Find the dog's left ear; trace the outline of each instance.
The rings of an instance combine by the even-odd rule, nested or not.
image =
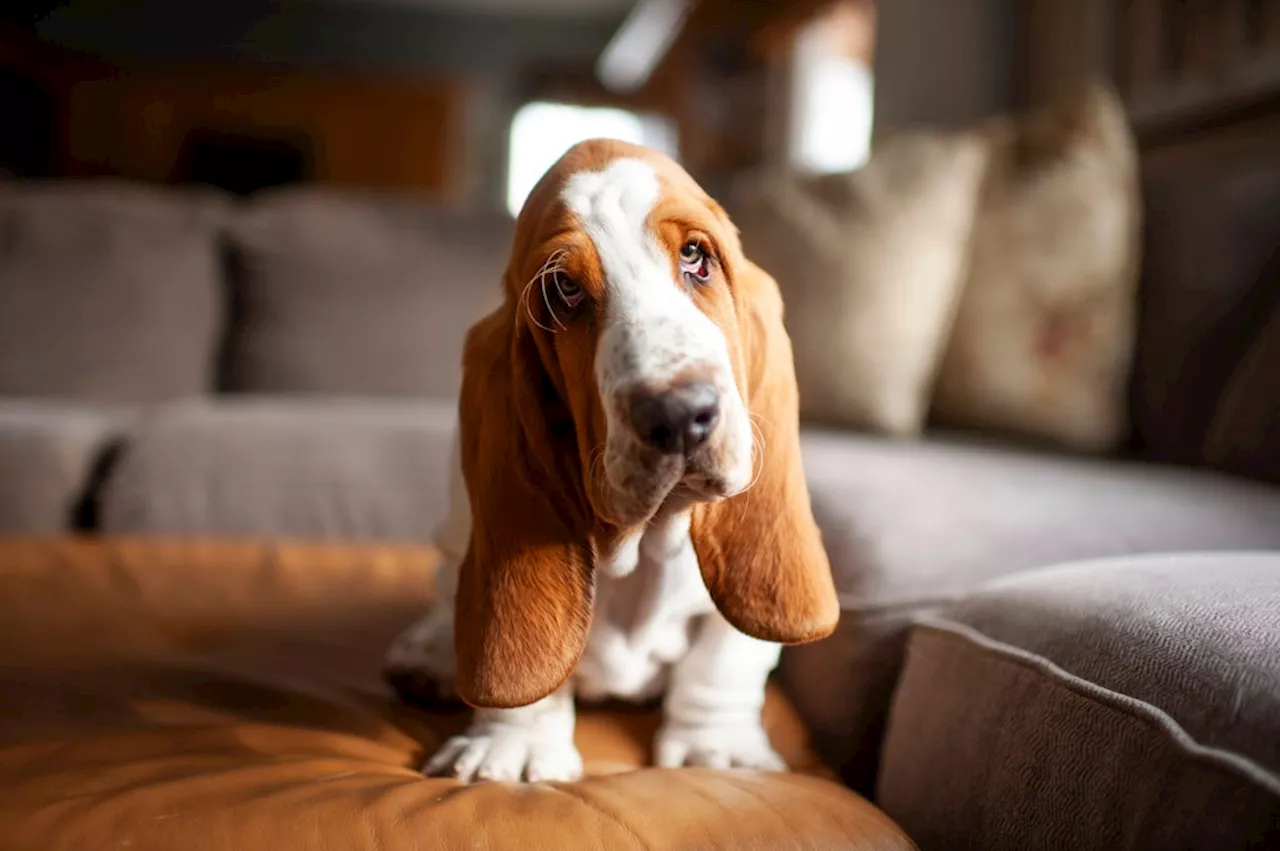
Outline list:
[[[799,437],[798,395],[790,341],[783,325],[783,306],[775,280],[737,251],[733,251],[731,287],[738,324],[741,364],[747,407],[760,432],[755,463],[761,467],[756,483],[749,490],[731,499],[695,506],[692,516],[692,538],[706,586],[720,613],[737,629],[758,639],[787,644],[804,643],[827,637],[837,625],[839,608],[827,556],[812,512],[802,464]]]

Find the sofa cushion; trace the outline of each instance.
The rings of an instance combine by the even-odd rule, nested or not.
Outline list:
[[[930,849],[1019,849],[1037,847],[1167,849],[1271,848],[1280,842],[1280,617],[1280,553],[1150,556],[1049,569],[999,582],[930,619],[914,631],[885,746],[880,801],[926,851]]]
[[[987,160],[987,147],[979,134],[918,134],[904,134],[879,145],[868,165],[850,174],[804,178],[794,175],[763,173],[744,178],[735,188],[732,209],[747,255],[777,280],[786,306],[786,323],[793,345],[802,414],[807,420],[905,436],[918,434],[925,422],[937,369],[949,336],[965,273],[977,199]]]
[[[803,448],[815,515],[831,558],[843,609],[836,633],[827,640],[786,650],[781,666],[785,684],[826,751],[860,789],[869,790],[874,779],[880,732],[901,662],[907,628],[919,614],[962,597],[996,578],[1070,560],[1163,551],[1263,549],[1280,548],[1280,489],[1209,472],[1040,453],[945,435],[926,442],[899,442],[809,430]]]
[[[212,387],[222,320],[223,293],[217,232],[225,208],[221,196],[204,192],[178,192],[111,181],[0,183],[0,396],[65,397],[111,403],[144,403],[203,394]]]
[[[0,400],[0,535],[48,535],[64,533],[91,521],[90,502],[95,474],[126,429],[130,414],[123,410],[51,401]]]
[[[772,688],[762,710],[765,730],[794,773],[641,768],[650,760],[658,708],[583,708],[574,731],[589,776],[575,783],[461,783],[449,778],[424,778],[418,769],[469,717],[457,708],[418,708],[397,700],[380,676],[385,648],[430,604],[432,553],[419,548],[136,542],[0,543],[0,695],[0,844],[8,851],[321,851],[393,851],[638,849],[910,851],[911,842],[877,809],[824,775],[793,712]]]
[[[225,386],[232,391],[263,393],[449,397],[459,390],[463,340],[470,325],[499,302],[513,224],[506,217],[447,210],[409,198],[295,189],[268,193],[251,205],[233,224],[231,234],[236,260],[236,332],[227,350]]]
[[[1140,222],[1135,149],[1122,103],[1114,93],[1100,87],[1025,118],[996,120],[989,128],[993,150],[974,231],[970,268],[950,341],[939,372],[934,408],[936,421],[953,426],[1014,433],[1086,451],[1110,450],[1128,435],[1127,391],[1135,330]]]
[[[134,535],[177,535],[317,539],[427,541],[446,510],[449,449],[455,426],[455,408],[448,402],[335,400],[261,400],[178,403],[162,407],[138,423],[102,491],[101,522],[105,532]]]

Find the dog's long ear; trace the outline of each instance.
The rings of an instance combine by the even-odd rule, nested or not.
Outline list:
[[[732,289],[737,319],[747,406],[758,429],[757,455],[758,477],[752,488],[734,498],[693,508],[692,538],[707,588],[721,614],[740,631],[760,639],[789,644],[809,642],[830,635],[838,620],[839,610],[828,560],[812,513],[800,454],[798,396],[790,341],[784,328],[781,298],[774,280],[738,252],[733,261]]]
[[[469,550],[460,567],[455,617],[459,694],[472,706],[509,708],[530,704],[555,690],[568,678],[582,653],[590,624],[594,591],[594,556],[586,513],[571,426],[557,420],[558,402],[547,380],[531,333],[517,328],[514,305],[509,303],[477,324],[468,335],[460,400],[461,459],[473,516]]]

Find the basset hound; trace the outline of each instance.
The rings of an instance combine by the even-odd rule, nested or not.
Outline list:
[[[785,769],[760,724],[765,685],[784,644],[814,641],[833,631],[839,614],[830,568],[814,521],[801,465],[796,382],[777,284],[746,258],[729,217],[676,162],[647,148],[595,139],[570,149],[535,187],[519,214],[503,284],[504,304],[470,329],[465,346],[451,489],[451,514],[436,536],[444,561],[437,576],[438,602],[387,651],[386,675],[407,696],[426,676],[476,709],[469,727],[430,757],[424,772],[473,780],[572,780],[582,775],[583,763],[574,745],[575,699],[663,700],[663,721],[653,748],[657,765]]]

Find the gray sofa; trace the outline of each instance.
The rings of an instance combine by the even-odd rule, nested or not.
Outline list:
[[[926,848],[1280,848],[1280,554],[1280,452],[1280,343],[1277,338],[1280,228],[1280,157],[1234,152],[1214,158],[1152,160],[1145,172],[1147,243],[1139,348],[1133,382],[1134,444],[1117,458],[1071,456],[981,435],[935,433],[924,441],[895,441],[813,427],[805,430],[805,458],[814,505],[836,573],[844,614],[835,637],[785,652],[779,675],[829,760],[852,786],[873,796]],[[247,200],[110,183],[0,184],[0,534],[89,534],[425,541],[440,516],[461,342],[467,326],[494,302],[511,226],[504,217],[399,198],[305,189],[280,190]],[[1244,368],[1252,387],[1250,440],[1223,443],[1212,414]]]

